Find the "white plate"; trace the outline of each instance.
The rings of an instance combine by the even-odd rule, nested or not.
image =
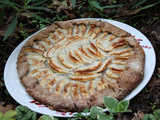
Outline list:
[[[20,104],[28,107],[32,110],[38,113],[55,116],[56,117],[72,117],[74,113],[68,112],[65,113],[52,110],[51,110],[43,105],[40,104],[33,100],[33,98],[28,95],[25,90],[25,89],[20,82],[20,81],[17,75],[16,65],[17,59],[19,53],[21,48],[29,38],[27,38],[27,39],[17,46],[15,50],[12,53],[6,63],[4,73],[4,79],[6,86],[7,89],[11,96]],[[129,100],[131,99],[139,93],[146,85],[149,81],[154,71],[155,67],[156,60],[155,55],[154,49],[153,47],[147,38],[140,32],[134,28],[126,24],[119,22],[111,20],[105,19],[95,19],[97,20],[101,20],[105,22],[108,22],[132,34],[138,41],[143,48],[145,52],[146,56],[145,61],[145,68],[143,81],[126,97],[125,100]]]

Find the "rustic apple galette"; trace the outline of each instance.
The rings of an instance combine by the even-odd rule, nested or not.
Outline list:
[[[72,20],[70,21],[56,22],[32,36],[25,44],[22,48],[19,54],[17,62],[17,69],[19,77],[27,92],[31,96],[36,100],[46,105],[51,109],[62,111],[76,111],[77,107],[80,111],[85,108],[89,108],[93,106],[97,106],[104,107],[103,100],[103,96],[109,96],[121,100],[127,96],[143,79],[145,58],[145,54],[142,48],[131,34],[109,23],[100,21],[92,20]]]

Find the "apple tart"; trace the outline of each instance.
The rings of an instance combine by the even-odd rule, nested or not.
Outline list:
[[[68,21],[57,22],[35,34],[28,40],[22,48],[18,56],[17,65],[17,71],[21,82],[25,88],[28,94],[38,101],[46,105],[51,109],[62,111],[76,111],[77,107],[81,112],[85,108],[90,108],[93,106],[97,106],[104,107],[103,100],[103,96],[108,96],[113,97],[119,100],[124,99],[143,79],[145,59],[145,54],[142,48],[131,34],[109,23],[95,20],[72,20]]]

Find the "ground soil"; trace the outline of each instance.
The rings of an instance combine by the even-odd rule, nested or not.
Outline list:
[[[152,77],[151,77],[150,81],[142,91],[130,101],[130,105],[129,107],[132,111],[132,113],[126,113],[118,115],[116,119],[118,120],[125,119],[123,120],[128,120],[132,119],[139,120],[143,117],[143,115],[147,113],[151,113],[155,110],[160,108],[160,54],[160,21],[159,17],[160,13],[160,9],[158,5],[156,8],[148,9],[140,12],[134,13],[133,12],[125,8],[122,9],[124,10],[119,10],[120,12],[115,14],[118,16],[114,18],[114,20],[123,21],[128,21],[124,23],[126,23],[134,27],[144,34],[149,40],[152,44],[154,48],[156,55],[156,65],[155,70]],[[13,13],[11,12],[7,12],[5,16],[4,21],[4,22],[0,24],[0,112],[4,113],[9,110],[13,109],[18,105],[19,105],[10,95],[7,91],[7,90],[4,83],[4,69],[6,62],[8,58],[12,52],[24,39],[22,35],[18,32],[21,30],[18,24],[15,30],[11,36],[4,41],[3,42],[3,38],[7,28],[7,24],[5,21],[11,21],[13,17],[8,17]],[[37,26],[40,23],[36,23],[30,22],[34,19],[29,16],[30,15],[24,14],[26,15],[21,15],[18,20],[18,23],[22,22],[25,30],[26,30],[28,34],[31,34],[35,32],[39,29]],[[61,15],[61,14],[66,16],[65,18],[60,20],[67,20],[81,17],[79,12],[75,12],[75,9],[70,10],[68,6],[68,8],[61,8],[63,9],[63,13],[59,14]],[[90,16],[95,18],[102,17],[97,13],[93,11],[89,11],[89,12],[82,11],[84,15],[84,17]],[[112,11],[110,9],[106,10],[105,11],[105,15],[106,14]],[[137,19],[133,18],[135,15],[135,18],[137,14]],[[9,10],[12,8],[7,8],[5,9]],[[139,16],[143,14],[145,14],[145,16]],[[50,16],[46,16],[50,18],[52,17]],[[50,24],[46,24],[47,27]],[[44,12],[47,14],[48,11]],[[58,12],[58,7],[57,10]]]

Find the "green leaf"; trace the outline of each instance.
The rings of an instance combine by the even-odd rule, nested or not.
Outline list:
[[[22,31],[23,29],[23,24],[21,23],[19,23],[19,26]]]
[[[11,6],[12,5],[20,7],[21,6],[17,4],[13,2],[12,2],[9,0],[0,0],[0,3]]]
[[[4,115],[2,120],[14,120],[13,117],[18,113],[15,111],[11,110],[7,112],[4,114]]]
[[[149,114],[146,114],[144,115],[142,120],[152,120],[149,118]]]
[[[0,4],[0,8],[3,8],[7,5],[2,4]]]
[[[26,6],[33,0],[26,0],[28,1],[24,1],[25,6]]]
[[[103,108],[95,106],[92,106],[90,110],[91,114],[98,114],[103,113]]]
[[[157,109],[157,110],[153,112],[154,116],[158,119],[160,119],[160,109]]]
[[[28,111],[22,120],[31,120],[29,119],[33,120],[36,120],[36,113],[32,111],[29,111],[29,113]]]
[[[156,119],[153,114],[146,114],[144,115],[142,120],[156,120]]]
[[[126,109],[128,110],[124,111],[125,112],[132,112],[132,110]]]
[[[105,17],[109,19],[113,19],[112,18],[105,14],[104,14],[96,9],[92,6],[89,7],[93,8],[91,9],[101,15],[103,17]]]
[[[138,11],[144,10],[154,6],[160,2],[156,2],[158,3],[151,4],[143,7],[137,10]]]
[[[37,120],[54,120],[54,117],[53,116],[43,115],[40,117],[41,118]]]
[[[40,29],[42,29],[46,27],[44,24],[40,24]]]
[[[117,109],[118,103],[120,102],[114,98],[111,97],[105,97],[103,99],[104,100],[104,103],[107,108],[109,110],[109,112],[112,112],[112,110],[116,110]],[[111,110],[111,111],[110,111]]]
[[[50,25],[50,22],[45,19],[44,19],[38,15],[37,15],[33,13],[29,12],[29,14],[30,14],[37,19],[45,23],[49,23]]]
[[[67,1],[64,1],[62,2],[63,6],[67,6]]]
[[[9,26],[8,27],[3,40],[4,41],[10,36],[16,27],[17,21],[17,15],[11,22]]]
[[[89,120],[96,120],[97,119],[97,115],[93,114],[91,114],[88,116],[92,119]]]
[[[54,120],[59,120],[59,118],[54,117]]]
[[[17,7],[23,8],[21,6],[15,3],[8,0],[0,0],[0,4],[1,2],[2,4],[7,5],[12,7],[18,11],[19,11],[19,8]]]
[[[99,119],[97,120],[114,120],[114,119],[112,115],[108,115],[104,113],[100,113],[102,114],[99,114],[97,118]]]
[[[28,107],[24,106],[20,106],[16,107],[15,111],[19,112],[18,113],[15,118],[18,120],[36,120],[36,113],[30,110]]]
[[[118,107],[120,112],[125,112],[128,108],[129,104],[129,100],[125,100],[127,101],[123,101],[119,102]]]
[[[5,92],[8,96],[9,94],[9,93],[5,88]]]
[[[134,5],[131,9],[133,9],[141,5],[147,1],[148,0],[143,0]]]
[[[27,9],[31,9],[40,10],[44,10],[48,8],[39,6],[37,7],[38,6],[33,7],[32,6],[28,6]]]
[[[110,8],[121,7],[124,5],[122,4],[118,4],[116,5],[111,5],[103,6],[103,10],[105,8]]]
[[[79,113],[73,115],[73,117],[84,117],[84,116],[81,112],[77,112]]]
[[[0,86],[5,86],[5,84],[3,83],[1,83]]]
[[[85,108],[83,111],[83,113],[87,113],[91,110],[89,108]]]
[[[75,8],[76,2],[76,0],[70,0],[72,1],[72,5],[74,9]]]
[[[0,120],[2,119],[3,115],[0,111]]]
[[[111,0],[113,4],[114,3],[117,3],[117,0]]]
[[[102,11],[103,11],[103,7],[101,7],[97,1],[91,1],[89,0],[89,4],[97,9],[98,9]]]
[[[33,4],[33,6],[37,6],[42,4],[46,2],[47,1],[49,0],[38,0],[37,2]],[[31,0],[31,1],[32,1],[33,0]]]

